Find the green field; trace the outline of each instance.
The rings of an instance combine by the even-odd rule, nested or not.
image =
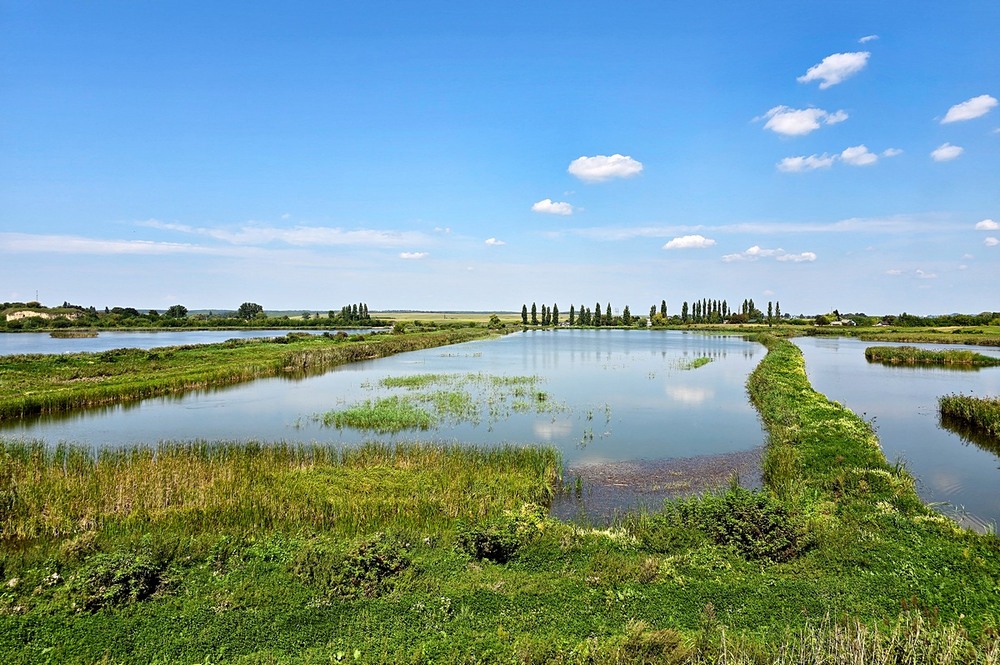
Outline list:
[[[769,352],[748,380],[748,390],[769,432],[762,492],[740,489],[670,502],[655,512],[626,515],[608,527],[577,525],[548,517],[545,507],[561,487],[559,455],[548,449],[513,447],[478,449],[415,443],[344,450],[327,446],[210,442],[179,443],[96,454],[80,449],[11,441],[0,444],[0,572],[0,661],[12,663],[806,663],[996,663],[1000,657],[1000,538],[961,529],[920,502],[906,469],[886,462],[870,424],[810,388],[799,349],[789,342],[763,335]],[[442,376],[426,375],[419,387],[436,386]]]

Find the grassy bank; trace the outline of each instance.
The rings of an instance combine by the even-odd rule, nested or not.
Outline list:
[[[765,465],[766,492],[740,490],[668,503],[660,511],[626,516],[610,528],[593,528],[551,520],[542,507],[557,487],[558,460],[550,450],[370,446],[355,453],[319,448],[200,443],[95,456],[7,442],[0,470],[0,503],[6,517],[0,537],[0,662],[218,663],[994,663],[999,661],[1000,540],[962,530],[922,505],[905,470],[886,461],[867,422],[810,389],[800,352],[793,344],[766,336],[767,354],[747,384],[770,435]]]
[[[492,333],[482,328],[457,328],[450,330],[401,334],[345,335],[296,335],[267,339],[232,340],[219,344],[166,347],[151,350],[117,349],[101,353],[13,356],[0,357],[0,420],[138,400],[150,397],[237,383],[263,377],[321,371],[340,364],[479,339]]]
[[[870,362],[894,365],[936,365],[966,367],[985,367],[1000,366],[1000,358],[993,357],[965,350],[928,350],[910,346],[878,346],[865,348],[865,358]]]

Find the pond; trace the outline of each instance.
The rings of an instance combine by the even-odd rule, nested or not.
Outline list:
[[[47,332],[34,332],[0,333],[0,356],[23,354],[58,354],[82,352],[100,352],[120,348],[136,348],[147,349],[170,346],[219,343],[231,339],[284,336],[291,332],[310,332],[317,335],[319,330],[257,329],[231,329],[227,330],[193,330],[99,331],[96,337],[53,337]],[[358,334],[372,332],[372,328],[343,330],[348,334]]]
[[[733,471],[747,484],[759,483],[759,450],[766,437],[745,392],[746,377],[764,355],[764,347],[739,338],[669,331],[560,330],[517,333],[500,338],[414,352],[340,367],[316,377],[265,379],[242,385],[9,424],[0,429],[2,436],[68,442],[98,447],[190,439],[331,442],[350,445],[369,440],[458,442],[477,445],[546,443],[559,449],[567,465],[567,480],[580,477],[590,496],[586,510],[601,512],[638,503],[655,504],[661,497],[725,483]],[[362,403],[395,396],[432,412],[436,395],[453,396],[465,410],[440,412],[429,428],[384,432],[325,424],[322,416]],[[399,377],[417,377],[424,388],[414,391]],[[564,511],[580,510],[578,504],[559,508]]]
[[[988,448],[978,446],[970,439],[943,427],[940,422],[937,401],[940,396],[956,393],[978,396],[1000,396],[1000,368],[961,370],[933,367],[887,366],[866,362],[864,348],[884,344],[853,339],[806,337],[792,340],[803,350],[807,374],[814,389],[873,422],[885,455],[890,462],[901,460],[918,482],[918,492],[925,501],[940,504],[939,509],[969,526],[981,529],[1000,521],[1000,457]],[[1000,351],[985,347],[933,344],[910,344],[925,349],[966,349],[1000,358]]]

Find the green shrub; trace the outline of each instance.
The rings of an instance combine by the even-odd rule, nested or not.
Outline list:
[[[322,594],[345,598],[374,597],[390,591],[397,576],[412,565],[408,554],[409,544],[383,533],[378,533],[355,544],[345,553],[325,543],[312,543],[302,548],[292,562],[292,571],[306,584]]]
[[[545,520],[545,510],[534,504],[527,504],[518,511],[506,511],[501,515],[474,525],[463,525],[459,527],[457,542],[459,549],[479,560],[488,560],[497,563],[506,563],[515,557],[519,549],[530,540],[533,535],[539,531]]]
[[[146,555],[129,552],[96,553],[69,579],[68,591],[76,607],[81,610],[94,611],[107,606],[117,606],[144,600],[153,594],[161,584],[162,569]]]

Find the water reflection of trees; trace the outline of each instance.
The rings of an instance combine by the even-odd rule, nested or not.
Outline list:
[[[956,434],[966,443],[970,443],[980,448],[996,455],[1000,456],[1000,438],[994,437],[987,434],[978,429],[971,426],[963,420],[951,416],[939,415],[939,425],[940,427]]]

